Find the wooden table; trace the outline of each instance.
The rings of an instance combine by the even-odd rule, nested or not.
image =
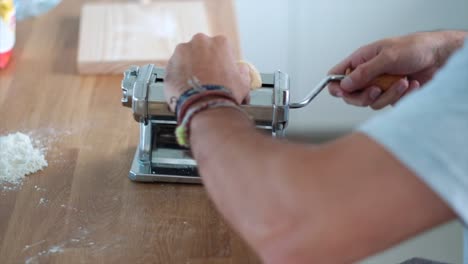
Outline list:
[[[240,238],[236,236],[218,214],[202,186],[159,184],[139,184],[129,181],[127,177],[131,162],[138,140],[137,124],[131,116],[131,111],[120,105],[120,76],[79,76],[76,72],[76,57],[78,38],[80,8],[83,1],[65,0],[59,7],[44,16],[18,24],[17,41],[13,61],[6,70],[0,72],[0,136],[17,131],[31,134],[34,139],[39,139],[47,148],[48,167],[42,172],[29,176],[17,190],[5,190],[0,187],[0,263],[259,263],[258,259]]]

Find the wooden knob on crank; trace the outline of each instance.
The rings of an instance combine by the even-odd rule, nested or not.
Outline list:
[[[407,76],[397,75],[385,74],[376,78],[370,82],[370,86],[376,86],[380,88],[384,91],[386,91],[392,87],[392,85],[393,85],[401,79],[407,79]],[[346,71],[345,75],[349,75],[352,71],[349,67]]]

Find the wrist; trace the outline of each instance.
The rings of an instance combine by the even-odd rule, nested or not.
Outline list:
[[[209,129],[222,126],[226,123],[232,124],[234,126],[245,126],[245,124],[251,125],[252,121],[246,114],[234,108],[223,107],[225,108],[219,108],[209,109],[205,111],[201,112],[194,117],[190,125],[190,129],[199,130],[202,128],[209,128]]]
[[[181,146],[188,147],[191,145],[190,136],[192,128],[192,125],[196,117],[203,115],[204,113],[219,109],[225,109],[227,108],[235,111],[241,114],[250,120],[247,113],[237,103],[231,99],[228,99],[223,96],[215,95],[208,95],[203,97],[197,97],[198,99],[189,103],[185,104],[185,111],[182,111],[181,117],[178,121],[178,125],[175,131],[177,141]],[[218,122],[223,120],[223,119],[229,122],[231,121],[228,115],[223,115],[218,118]],[[219,126],[214,128],[211,124],[212,130],[219,131]],[[222,129],[226,124],[220,124]]]
[[[190,143],[192,150],[197,158],[199,157],[198,153],[200,149],[197,147],[211,138],[214,134],[225,139],[222,141],[227,141],[230,137],[234,135],[238,136],[244,132],[250,131],[254,126],[252,121],[245,113],[233,108],[214,108],[201,112],[195,116],[190,124],[190,128],[191,134],[190,139]]]

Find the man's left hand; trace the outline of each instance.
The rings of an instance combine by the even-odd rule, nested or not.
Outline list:
[[[188,81],[194,77],[198,79],[202,85],[221,85],[231,90],[236,100],[239,104],[247,99],[250,91],[250,78],[248,66],[237,64],[232,47],[224,36],[209,37],[203,34],[196,34],[189,43],[179,44],[169,62],[167,68],[167,73],[165,83],[165,90],[166,100],[170,106],[171,110],[174,112],[177,100],[183,92],[191,88]]]

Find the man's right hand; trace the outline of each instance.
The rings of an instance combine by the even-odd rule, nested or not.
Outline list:
[[[429,81],[455,50],[462,46],[464,38],[467,36],[467,32],[447,31],[431,32],[418,33],[402,37],[385,39],[360,48],[339,64],[330,70],[330,74],[344,74],[347,69],[355,69],[339,84],[331,84],[328,89],[332,95],[343,98],[349,104],[365,107],[369,106],[376,110],[396,103],[400,98],[423,85]],[[382,74],[387,74],[407,76],[408,79],[403,78],[395,83],[391,88],[385,91],[380,87],[368,85],[373,80]]]

